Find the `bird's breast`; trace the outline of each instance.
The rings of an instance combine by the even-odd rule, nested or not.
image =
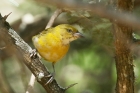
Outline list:
[[[47,39],[48,35],[47,37],[39,37],[39,38],[37,37],[33,37],[33,42],[40,55],[46,60],[50,62],[56,62],[66,55],[66,53],[67,53],[69,48],[69,44],[67,45],[62,44],[61,40],[55,37],[50,38],[52,39],[48,38]]]

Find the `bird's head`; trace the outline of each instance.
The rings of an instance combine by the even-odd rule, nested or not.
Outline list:
[[[70,42],[82,37],[84,36],[80,33],[79,33],[77,29],[71,25],[66,24],[63,24],[59,25],[54,28],[56,32],[57,30],[58,34],[59,32],[63,43],[65,44],[69,44]]]

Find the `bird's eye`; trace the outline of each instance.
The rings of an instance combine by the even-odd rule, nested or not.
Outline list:
[[[67,32],[71,33],[73,31],[71,29],[67,29]]]

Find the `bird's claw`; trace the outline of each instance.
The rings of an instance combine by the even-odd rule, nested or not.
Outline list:
[[[30,57],[30,58],[34,58],[39,57],[40,60],[41,58],[41,57],[37,51],[38,50],[35,49],[31,50]]]
[[[53,73],[51,74],[47,76],[45,76],[49,78],[50,76],[50,78],[45,85],[46,85],[52,82],[54,79],[55,74]]]
[[[31,49],[30,58],[33,58],[37,56],[37,54],[36,49],[33,49],[32,51]]]

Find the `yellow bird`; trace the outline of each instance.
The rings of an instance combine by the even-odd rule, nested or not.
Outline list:
[[[55,74],[54,64],[60,60],[61,58],[65,56],[68,51],[70,44],[70,42],[75,40],[81,37],[82,37],[84,36],[80,33],[79,33],[77,29],[72,26],[68,24],[62,24],[60,25],[59,25],[55,27],[46,29],[39,34],[35,36],[33,36],[32,40],[35,47],[41,56],[42,57],[46,60],[50,62],[52,62],[52,64],[54,72]]]

